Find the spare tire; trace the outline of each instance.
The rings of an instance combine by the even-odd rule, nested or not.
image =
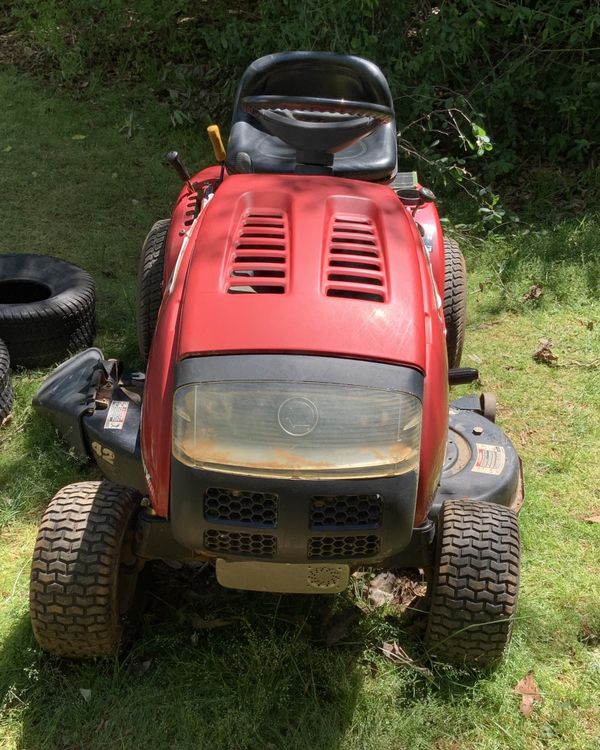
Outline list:
[[[75,265],[52,257],[29,254],[0,255],[0,337],[4,339],[9,351],[13,365],[32,368],[47,366],[65,358],[71,352],[91,346],[95,332],[95,286],[92,277],[86,272]]]
[[[10,415],[13,403],[13,395],[12,386],[9,373],[10,362],[9,353],[3,341],[0,339],[0,427],[5,419]]]

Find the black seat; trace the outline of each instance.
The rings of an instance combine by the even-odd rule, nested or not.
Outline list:
[[[242,110],[241,101],[243,97],[265,95],[310,96],[373,103],[393,107],[390,89],[381,71],[374,63],[358,57],[319,52],[288,52],[269,55],[256,60],[244,72],[237,91],[230,135],[227,150],[226,165],[229,173],[293,173],[296,165],[296,152],[292,147],[266,132],[257,119]],[[338,176],[373,181],[390,181],[397,172],[397,145],[395,120],[392,120],[353,145],[335,154],[332,173]]]

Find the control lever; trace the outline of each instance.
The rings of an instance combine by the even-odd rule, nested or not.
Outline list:
[[[425,187],[419,187],[418,192],[422,202],[426,203],[427,202],[435,202],[436,198],[435,194],[429,188]]]
[[[172,166],[183,183],[187,185],[192,192],[195,191],[190,181],[190,174],[183,164],[177,151],[171,150],[166,156],[167,162]]]

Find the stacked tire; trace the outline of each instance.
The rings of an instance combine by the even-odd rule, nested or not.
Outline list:
[[[69,354],[92,345],[95,333],[95,287],[92,277],[86,272],[73,264],[52,257],[30,254],[10,254],[0,256],[0,335],[9,351],[12,366],[31,368],[45,367],[64,360]]]

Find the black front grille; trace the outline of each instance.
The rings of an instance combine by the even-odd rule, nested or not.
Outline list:
[[[204,516],[206,520],[217,523],[230,524],[240,526],[246,525],[258,528],[275,528],[277,524],[278,498],[276,494],[226,489],[213,487],[206,490],[204,500]]]
[[[271,558],[275,556],[276,550],[276,538],[271,535],[242,532],[230,532],[213,529],[208,529],[204,536],[204,547],[213,552],[236,555],[245,555],[255,557]]]
[[[316,496],[311,499],[310,510],[310,525],[311,529],[334,528],[338,529],[347,528],[377,528],[381,526],[383,513],[383,497],[378,494],[362,494],[360,495],[323,496]]]
[[[366,536],[313,537],[309,539],[308,548],[308,557],[311,559],[337,559],[364,558],[374,556],[379,551],[380,545],[380,540],[378,536],[372,535],[364,535]]]

